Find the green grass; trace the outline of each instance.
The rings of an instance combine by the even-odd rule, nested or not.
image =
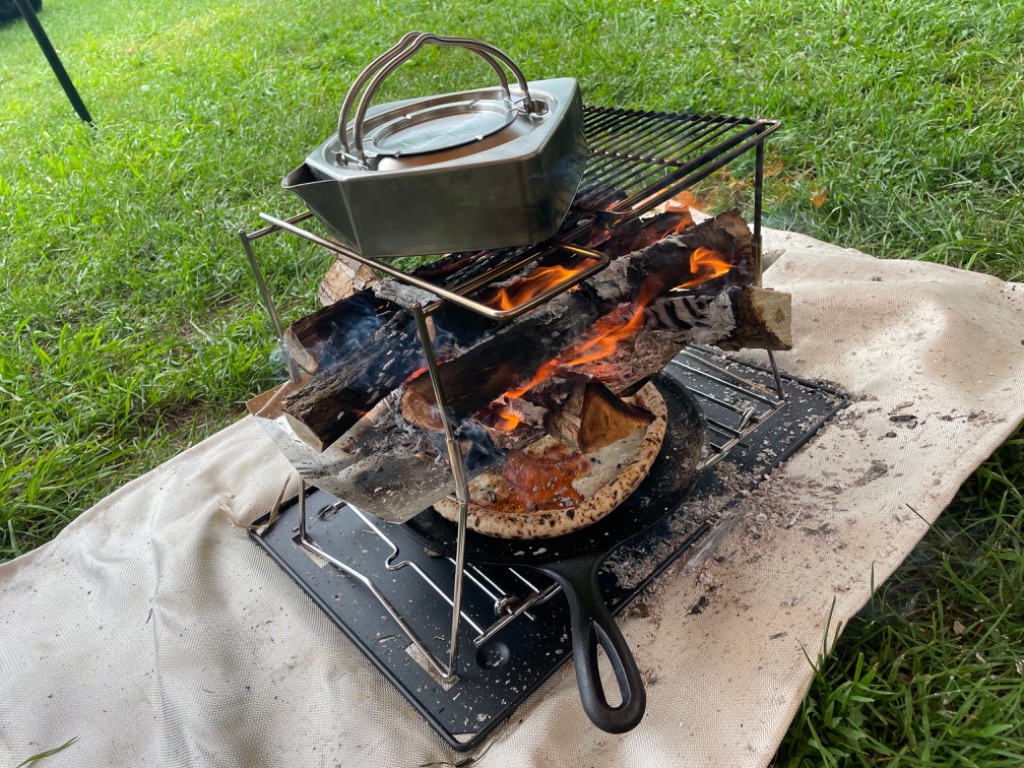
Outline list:
[[[1024,278],[1024,141],[1024,9],[1016,2],[705,0],[686,2],[365,2],[197,0],[48,0],[41,18],[97,122],[94,129],[78,123],[24,23],[0,29],[0,347],[0,560],[42,544],[101,496],[241,415],[243,401],[278,380],[268,325],[235,233],[257,227],[259,210],[288,214],[301,207],[277,183],[330,129],[346,86],[365,63],[411,28],[477,36],[506,48],[532,78],[575,74],[589,103],[637,108],[767,115],[785,123],[769,143],[766,221],[885,257],[927,259],[1018,280]],[[969,482],[951,511],[821,662],[816,682],[777,760],[780,765],[1019,765],[1021,752],[1022,632],[1021,512],[1024,469],[1020,432]],[[284,316],[309,312],[325,260],[303,245],[281,238],[256,244]],[[487,70],[463,53],[427,51],[397,73],[380,98],[443,91],[490,82]]]
[[[956,503],[946,512],[893,577],[849,625],[831,654],[817,660],[813,685],[776,758],[777,765],[791,767],[869,765],[933,768],[972,766],[1019,768],[1024,754],[1024,596],[1024,494],[1010,479],[1024,473],[1024,438],[1019,435],[1004,445],[962,489]]]

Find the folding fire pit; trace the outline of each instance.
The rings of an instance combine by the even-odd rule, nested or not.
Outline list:
[[[290,350],[291,382],[251,402],[254,414],[304,478],[298,499],[262,519],[254,537],[456,750],[474,747],[573,653],[585,710],[598,727],[617,732],[636,726],[644,712],[643,680],[607,608],[618,612],[701,538],[709,550],[731,522],[729,508],[814,434],[845,402],[840,392],[780,375],[769,352],[766,368],[738,361],[694,342],[773,349],[787,345],[764,316],[787,309],[761,289],[761,212],[764,141],[779,125],[768,120],[586,108],[582,111],[589,152],[584,178],[569,214],[553,241],[521,248],[454,254],[409,273],[298,227],[309,213],[283,220],[263,214],[270,226],[240,235],[279,336]],[[569,403],[636,392],[652,375],[667,405],[665,443],[641,486],[607,517],[573,534],[531,540],[495,539],[467,531],[468,479],[546,432],[584,448],[586,416],[568,419]],[[279,230],[298,236],[394,277],[382,291],[364,292],[295,323],[285,334],[261,275],[251,242]],[[752,232],[734,212],[695,225],[685,210],[648,220],[648,213],[752,149],[754,153]],[[618,351],[595,357],[593,327],[610,318],[615,329],[640,328]],[[605,695],[596,662],[599,645],[610,659],[622,700],[615,704]],[[453,489],[462,518],[450,524],[428,508]],[[357,343],[377,354],[347,363],[343,347]],[[707,429],[707,447],[702,454],[693,435]],[[370,314],[378,321],[369,333],[359,323]],[[546,270],[555,278],[532,280]]]

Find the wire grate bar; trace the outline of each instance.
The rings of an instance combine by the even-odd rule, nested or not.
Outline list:
[[[771,391],[736,376],[731,372],[696,356],[689,349],[684,349],[675,359],[671,361],[671,365],[678,367],[689,373],[698,375],[758,400],[767,405],[775,407],[781,402],[778,398],[766,393]],[[710,373],[702,369],[683,364],[679,357],[685,357],[711,369],[715,373]]]
[[[730,426],[712,417],[705,416],[705,419],[708,426],[714,429],[721,434],[731,439],[732,438],[742,434],[742,430]]]
[[[509,572],[525,585],[530,590],[535,593],[540,593],[543,589],[537,585],[523,574],[519,569],[509,567]]]
[[[689,124],[674,122],[664,122],[646,131],[627,130],[599,137],[599,141],[590,143],[590,151],[592,155],[603,158],[613,158],[636,162],[659,164],[674,164],[673,160],[665,154],[668,150],[686,156],[686,148],[713,131],[718,123],[709,117]]]
[[[663,135],[665,130],[698,131],[709,125],[737,126],[753,122],[744,118],[731,118],[713,114],[670,115],[665,113],[643,112],[632,112],[621,110],[604,111],[598,108],[585,108],[585,129],[591,150],[598,152],[616,151],[621,146],[632,147],[632,154],[639,155],[644,154],[635,148],[656,143],[648,140],[652,133]],[[645,159],[653,161],[662,161],[668,158],[667,152],[672,152],[676,157],[685,156],[684,145],[661,142],[665,149],[657,154],[648,155]]]
[[[630,189],[642,184],[646,185],[639,191],[624,199],[619,198],[605,213],[624,215],[639,207],[647,208],[656,204],[652,200],[662,201],[669,198],[678,191],[692,186],[726,165],[733,159],[746,152],[748,147],[762,139],[755,136],[749,143],[741,143],[743,137],[737,137],[708,151],[695,160],[666,173],[662,166],[648,167],[645,172],[637,174],[631,179],[624,173],[612,182],[618,186]],[[585,200],[580,207],[587,207]]]
[[[636,138],[631,134],[624,134],[621,144],[626,151],[619,149],[617,144],[606,149],[591,147],[591,161],[594,171],[589,170],[583,181],[583,187],[576,204],[586,207],[598,207],[630,187],[650,180],[653,176],[662,175],[668,170],[679,165],[678,161],[663,155],[645,155],[641,152],[651,143]],[[671,148],[678,150],[681,146],[701,146],[728,131],[728,127],[708,123],[689,126],[673,126],[669,124],[663,128]],[[660,138],[661,134],[653,131],[655,138]],[[659,141],[655,148],[659,148],[664,145]]]
[[[620,142],[608,147],[591,147],[591,154],[599,159],[595,167],[609,166],[611,161],[658,166],[677,166],[696,149],[705,145],[710,141],[729,132],[730,126],[710,121],[688,125],[674,125],[670,123],[649,131],[643,139],[636,138],[630,133],[624,133]],[[623,178],[628,178],[629,167],[620,167]],[[674,155],[667,155],[667,150],[673,151]]]
[[[470,564],[465,567],[465,576],[484,594],[493,600],[496,600],[504,596],[503,592],[494,582],[486,578],[474,565]],[[455,558],[446,558],[454,567],[456,564]]]
[[[749,406],[741,407],[736,404],[720,398],[714,395],[709,394],[705,394],[701,396],[706,400],[735,413],[742,415],[751,408]]]
[[[758,118],[687,114],[678,115],[587,107],[584,112],[585,128],[590,149],[588,168],[575,203],[577,209],[602,215],[607,219],[628,220],[644,209],[665,201],[680,191],[704,179],[751,148],[762,144],[765,138],[780,126],[777,122]]]
[[[481,587],[487,595],[497,599],[506,595],[505,590],[474,564],[467,564],[467,571],[472,570],[483,583],[489,585],[489,588]],[[449,562],[453,562],[452,558],[448,558]]]
[[[704,178],[727,163],[734,156],[727,153],[750,136],[741,134],[716,145],[709,149],[693,160],[677,166],[677,170],[663,176],[656,166],[643,176],[643,181],[650,182],[658,186],[671,185],[692,175]],[[642,191],[635,194],[620,204],[620,210],[629,208],[647,198],[653,190],[649,186]],[[724,127],[702,138],[694,149],[700,149],[727,134],[728,130]]]
[[[346,506],[368,526],[367,531],[374,534],[387,544],[391,550],[385,562],[385,567],[390,571],[397,571],[407,568],[416,574],[451,607],[455,607],[451,594],[425,573],[417,563],[408,559],[394,562],[400,553],[393,540],[385,534],[375,522],[371,521],[370,517],[356,507],[346,504]],[[471,618],[464,611],[460,611],[460,615],[476,632],[483,632],[482,628]],[[323,515],[327,508],[319,511],[317,515]]]

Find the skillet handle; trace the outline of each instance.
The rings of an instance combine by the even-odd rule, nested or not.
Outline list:
[[[563,560],[545,565],[542,570],[558,582],[569,600],[572,629],[573,656],[581,702],[588,717],[600,729],[610,733],[623,733],[636,727],[642,719],[646,708],[646,693],[643,681],[630,648],[601,597],[597,579],[600,558],[587,557]],[[597,650],[602,647],[615,673],[622,701],[616,707],[609,704],[600,678]]]

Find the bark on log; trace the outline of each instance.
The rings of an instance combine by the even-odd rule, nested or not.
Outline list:
[[[357,343],[360,335],[369,336],[396,314],[400,308],[385,300],[377,299],[370,290],[361,290],[348,297],[349,301],[340,301],[323,308],[292,323],[285,331],[284,340],[286,350],[304,371],[312,374],[323,368],[329,367],[350,352],[352,344]]]
[[[284,408],[298,434],[316,450],[323,450],[351,428],[361,417],[423,365],[422,353],[411,317],[403,310],[389,312],[382,318],[383,324],[363,336],[346,334],[346,340],[332,340],[332,350],[340,345],[342,354],[339,360],[325,361],[319,353],[315,359],[318,366],[323,363],[327,369],[287,396]],[[298,339],[308,342],[312,337],[321,338],[342,327],[331,322],[336,314],[326,313],[301,331],[286,332],[286,346]],[[364,299],[371,307],[370,292],[363,292]]]
[[[372,291],[364,291],[295,323],[286,331],[286,347],[316,373],[304,386],[288,394],[284,409],[311,445],[323,450],[349,429],[388,394],[426,365],[412,313],[374,295]],[[431,318],[429,324],[436,329],[435,353],[441,361],[490,333],[496,323],[457,307],[447,306]]]
[[[644,331],[618,341],[613,354],[599,360],[574,366],[574,372],[601,380],[613,392],[621,396],[633,393],[670,362],[687,343],[712,345],[729,350],[750,348],[774,350],[792,349],[790,294],[752,286],[730,288],[718,294],[670,294],[654,302],[644,310]]]

